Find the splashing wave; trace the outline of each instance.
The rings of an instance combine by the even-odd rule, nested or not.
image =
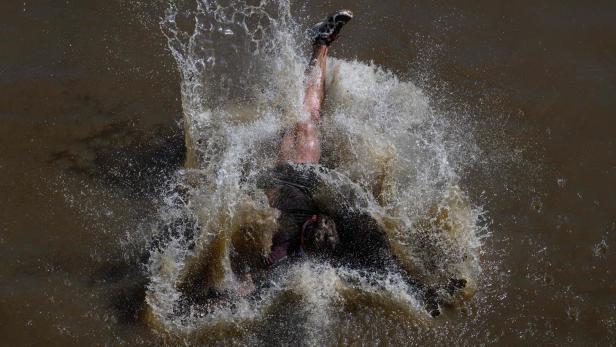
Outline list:
[[[151,322],[165,331],[191,333],[216,325],[239,325],[273,315],[291,302],[297,305],[302,325],[293,327],[315,344],[326,337],[322,332],[340,318],[336,311],[361,295],[372,296],[374,300],[388,300],[418,319],[426,316],[412,289],[396,273],[374,274],[321,262],[308,261],[288,267],[257,301],[241,299],[204,314],[195,307],[182,311],[181,285],[200,276],[207,279],[208,285],[221,289],[238,287],[235,268],[238,256],[255,259],[268,251],[277,221],[277,211],[269,207],[263,192],[256,188],[256,178],[262,169],[274,165],[282,130],[301,117],[304,68],[307,64],[302,26],[293,20],[288,1],[262,0],[254,7],[245,1],[198,1],[192,6],[171,5],[160,24],[180,70],[187,154],[186,168],[178,172],[164,197],[156,225],[160,238],[152,247],[148,269],[151,279],[147,296]],[[476,154],[476,147],[470,140],[454,136],[465,124],[453,124],[451,117],[432,108],[430,100],[419,87],[374,64],[329,58],[326,86],[327,95],[322,118],[323,166],[333,169],[336,177],[322,177],[335,188],[352,193],[351,207],[369,213],[383,226],[392,249],[407,270],[424,283],[437,284],[452,278],[466,278],[470,292],[481,269],[478,257],[482,239],[488,232],[479,225],[482,208],[472,205],[459,185],[459,175]]]

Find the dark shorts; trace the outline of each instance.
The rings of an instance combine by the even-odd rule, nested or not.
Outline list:
[[[286,164],[280,164],[260,175],[257,184],[258,188],[266,190],[271,188],[275,191],[272,206],[281,211],[281,217],[285,223],[291,223],[301,227],[305,221],[315,214],[320,213],[317,204],[314,200],[314,194],[318,185],[318,180],[315,171],[320,167],[311,165],[288,163]]]
[[[272,195],[271,206],[281,211],[278,222],[279,228],[273,237],[271,253],[267,262],[271,265],[284,258],[288,255],[301,254],[300,237],[303,224],[315,214],[319,214],[319,210],[313,196],[317,183],[315,172],[318,168],[317,166],[289,163],[277,165],[261,174],[257,182],[258,188],[271,191]]]

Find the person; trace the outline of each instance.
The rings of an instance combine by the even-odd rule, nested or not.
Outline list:
[[[309,65],[305,72],[303,110],[305,118],[286,130],[282,139],[278,157],[278,163],[267,183],[262,184],[271,206],[281,211],[280,230],[273,236],[271,252],[265,262],[271,267],[288,256],[309,252],[322,254],[335,250],[339,240],[334,220],[329,216],[320,212],[310,192],[311,181],[308,175],[309,165],[319,165],[321,153],[319,133],[321,109],[325,96],[325,80],[327,56],[330,45],[337,39],[341,30],[354,16],[350,10],[340,10],[331,14],[322,22],[316,24],[312,29],[313,39],[313,50]]]

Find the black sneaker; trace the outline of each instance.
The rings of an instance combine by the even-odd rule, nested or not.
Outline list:
[[[324,44],[328,46],[337,39],[339,33],[342,27],[352,19],[354,14],[349,10],[339,10],[329,15],[324,21],[323,21],[316,24],[311,31],[314,44]]]

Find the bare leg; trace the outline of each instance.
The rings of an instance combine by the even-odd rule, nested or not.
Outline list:
[[[324,87],[328,47],[323,44],[315,44],[310,63],[305,73],[305,80],[304,84],[305,90],[303,110],[308,114],[308,118],[304,121],[298,122],[294,126],[287,130],[283,138],[278,160],[280,162],[311,163],[318,163],[320,158],[320,143],[318,133],[318,128],[320,117],[321,106],[325,96]]]

